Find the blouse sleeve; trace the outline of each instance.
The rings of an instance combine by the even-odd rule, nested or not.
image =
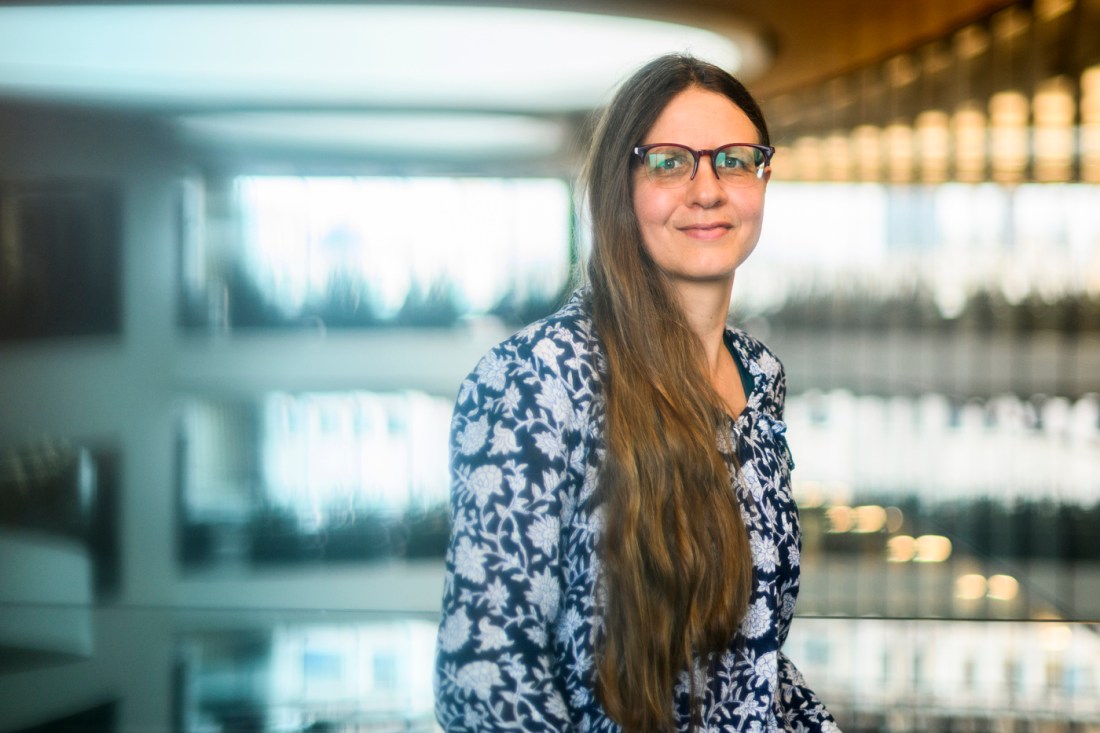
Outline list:
[[[835,721],[823,704],[808,687],[801,673],[785,654],[780,651],[779,658],[780,701],[785,730],[794,733],[841,733]]]
[[[444,593],[435,669],[436,716],[445,731],[560,731],[569,728],[569,715],[555,673],[551,648],[561,595],[560,516],[563,487],[567,481],[573,414],[568,395],[555,369],[531,355],[524,359],[514,348],[499,347],[485,357],[460,389],[451,428],[451,537],[446,559]]]

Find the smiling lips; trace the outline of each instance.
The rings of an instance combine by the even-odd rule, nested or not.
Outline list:
[[[719,238],[732,229],[732,225],[724,222],[714,222],[710,223],[695,224],[679,227],[677,228],[686,235],[693,238],[706,240]]]

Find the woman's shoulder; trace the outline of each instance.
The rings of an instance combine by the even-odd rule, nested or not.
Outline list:
[[[520,329],[488,351],[469,374],[460,391],[460,400],[473,392],[485,390],[503,392],[509,384],[528,389],[541,383],[558,382],[570,392],[578,390],[591,391],[599,378],[601,358],[588,309],[586,291],[578,289],[559,310]]]
[[[587,292],[579,288],[556,312],[530,323],[496,345],[484,358],[502,358],[529,363],[537,367],[547,368],[556,373],[578,368],[582,363],[591,363],[598,351],[598,347],[587,303]]]
[[[783,373],[783,365],[774,352],[761,340],[744,329],[733,326],[727,326],[725,330],[736,346],[740,346],[748,360],[748,367],[755,363],[763,373],[768,376],[777,376]]]

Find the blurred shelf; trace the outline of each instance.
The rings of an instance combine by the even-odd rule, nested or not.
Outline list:
[[[92,562],[86,548],[78,542],[38,532],[6,528],[0,539],[0,604],[4,609],[0,616],[0,672],[55,663],[71,659],[90,656],[93,652],[93,638],[90,606],[92,599]]]
[[[247,332],[209,335],[189,335],[179,340],[172,371],[172,381],[177,390],[222,395],[252,396],[273,390],[341,390],[364,389],[383,391],[415,389],[452,399],[460,383],[486,351],[513,332],[508,327],[490,319],[448,328],[266,332]]]
[[[847,389],[857,394],[908,395],[931,393],[965,397],[988,397],[1000,394],[1032,395],[1043,394],[1075,398],[1090,392],[1100,392],[1100,333],[1072,336],[1046,331],[1022,334],[964,332],[942,333],[891,331],[777,331],[762,338],[785,364],[790,394],[813,389]]]

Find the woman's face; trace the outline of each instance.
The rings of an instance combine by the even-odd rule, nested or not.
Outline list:
[[[766,169],[762,178],[742,188],[717,180],[708,156],[701,156],[695,177],[679,188],[662,188],[650,181],[641,166],[634,167],[633,204],[646,251],[657,265],[675,284],[686,282],[712,282],[731,285],[736,268],[750,255],[758,240],[761,229],[765,188],[771,169]],[[731,143],[759,143],[758,132],[744,112],[725,96],[692,86],[675,96],[665,108],[641,143],[678,143],[694,150],[709,150]]]

